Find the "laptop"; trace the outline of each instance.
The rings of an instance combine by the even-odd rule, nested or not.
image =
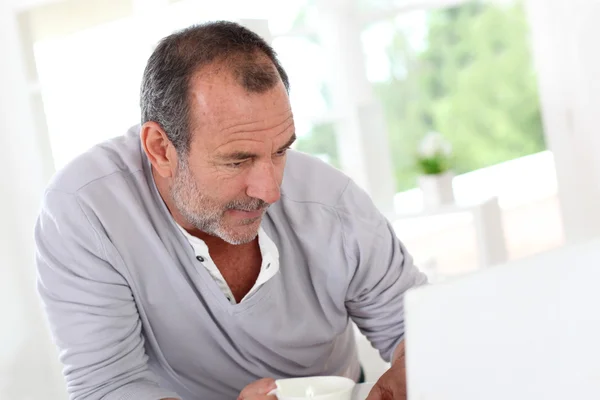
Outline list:
[[[600,399],[600,239],[587,243],[573,245],[501,266],[489,268],[451,281],[412,290],[405,296],[408,400],[569,400]]]

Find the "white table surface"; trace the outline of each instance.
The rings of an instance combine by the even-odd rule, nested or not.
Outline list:
[[[353,391],[352,400],[365,400],[374,384],[375,383],[365,383],[361,384],[357,384],[354,389]]]

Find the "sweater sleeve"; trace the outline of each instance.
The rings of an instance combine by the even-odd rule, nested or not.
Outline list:
[[[126,280],[107,260],[100,234],[92,225],[85,210],[79,203],[75,195],[56,191],[48,191],[45,196],[43,206],[35,228],[36,260],[38,275],[38,288],[49,322],[55,343],[58,347],[69,394],[71,400],[156,400],[179,396],[160,387],[147,365],[141,323],[131,290]]]
[[[395,348],[404,337],[404,321],[403,294],[411,288],[426,283],[426,276],[415,267],[411,256],[397,237],[391,225],[377,209],[367,194],[351,181],[338,203],[338,208],[343,230],[345,252],[351,277],[346,297],[346,308],[350,316],[361,331],[378,351],[384,360],[389,361]]]

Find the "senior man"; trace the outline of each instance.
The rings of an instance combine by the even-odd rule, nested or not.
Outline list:
[[[369,395],[372,400],[405,399],[404,334],[402,297],[406,290],[425,281],[388,222],[350,178],[317,159],[289,150],[296,137],[288,93],[288,78],[271,47],[256,34],[232,22],[213,22],[176,32],[160,42],[146,64],[141,91],[141,125],[86,152],[57,173],[47,189],[36,229],[38,286],[60,354],[72,400],[148,400],[267,399],[275,378],[317,375],[341,375],[358,381],[361,373],[352,325],[352,320],[392,366],[378,381]]]

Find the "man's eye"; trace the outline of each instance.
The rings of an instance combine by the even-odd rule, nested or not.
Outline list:
[[[227,164],[228,167],[233,168],[238,168],[245,164],[248,161],[239,161],[241,162],[236,162]]]
[[[290,149],[288,148],[286,148],[284,149],[280,150],[274,154],[276,154],[276,156],[284,156],[287,152]]]

